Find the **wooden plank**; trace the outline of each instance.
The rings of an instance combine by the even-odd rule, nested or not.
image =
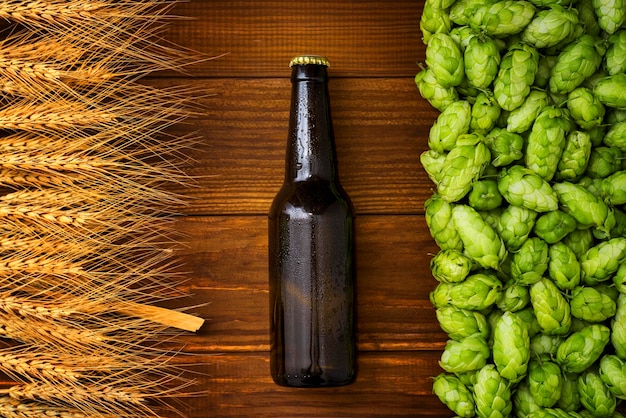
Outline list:
[[[181,251],[182,260],[192,269],[187,290],[195,295],[191,300],[180,301],[188,305],[209,304],[196,309],[195,313],[208,320],[200,333],[186,337],[187,350],[200,353],[219,352],[265,351],[269,349],[269,327],[267,257],[267,219],[262,216],[212,216],[182,218],[176,228],[188,236],[187,245]],[[437,284],[430,274],[428,254],[437,250],[429,235],[422,216],[360,216],[356,221],[357,271],[357,333],[359,350],[408,350],[441,349],[446,339],[436,321],[434,310],[429,300],[429,293]]]
[[[424,50],[419,29],[419,22],[424,0],[402,1],[398,0],[376,1],[371,0],[351,1],[340,0],[295,2],[291,1],[214,0],[183,2],[175,10],[176,14],[194,19],[175,22],[166,34],[168,40],[211,56],[227,55],[218,60],[205,62],[195,65],[188,70],[195,76],[230,77],[270,77],[281,76],[291,57],[298,54],[313,53],[326,55],[330,61],[336,76],[349,77],[376,76],[413,76],[416,72],[416,62],[424,60]]]
[[[387,353],[361,353],[358,358],[358,372],[356,381],[351,385],[337,388],[307,389],[295,390],[274,385],[269,374],[269,355],[265,353],[225,354],[199,358],[205,364],[199,371],[205,375],[199,377],[198,387],[202,390],[209,389],[204,396],[193,399],[193,405],[188,408],[189,418],[234,416],[273,417],[277,416],[306,417],[318,416],[325,417],[403,417],[428,416],[433,417],[450,416],[449,412],[432,393],[432,377],[441,372],[437,363],[440,353],[433,351],[408,352]]]
[[[183,210],[187,214],[265,214],[283,180],[290,97],[289,71],[284,71],[281,79],[205,79],[189,81],[196,88],[214,95],[204,99],[205,112],[202,117],[192,121],[187,128],[196,130],[200,137],[198,148],[192,155],[193,161],[187,172],[197,178],[197,186],[179,191],[193,199],[191,206]],[[357,213],[366,214],[386,213],[405,214],[423,213],[423,202],[432,194],[432,184],[419,164],[419,154],[427,148],[425,139],[431,126],[438,114],[426,101],[422,100],[412,79],[408,78],[390,79],[363,78],[355,79],[333,79],[329,82],[341,181],[353,200]],[[180,80],[151,80],[155,85],[164,86],[181,84]]]

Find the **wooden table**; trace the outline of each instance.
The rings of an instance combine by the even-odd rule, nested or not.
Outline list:
[[[175,23],[166,35],[171,41],[219,58],[191,66],[187,75],[168,75],[152,80],[157,85],[192,85],[206,94],[204,114],[180,132],[197,129],[203,139],[188,174],[198,176],[197,187],[181,190],[192,202],[178,222],[178,228],[189,236],[188,246],[180,252],[189,270],[188,290],[194,296],[181,304],[208,304],[193,311],[208,321],[198,334],[185,337],[187,351],[197,356],[183,360],[197,363],[199,396],[189,399],[182,411],[192,417],[254,416],[357,417],[380,416],[451,416],[431,392],[431,377],[440,372],[437,362],[447,336],[438,327],[428,296],[436,284],[429,271],[429,258],[437,249],[428,232],[423,215],[423,202],[432,194],[432,186],[419,164],[419,154],[426,149],[428,130],[438,113],[419,95],[413,79],[425,57],[419,25],[423,0],[230,1],[214,0],[183,3],[174,11],[194,19]],[[274,385],[269,374],[269,330],[267,252],[267,213],[272,199],[282,183],[290,96],[290,57],[304,53],[324,54],[330,61],[330,87],[341,180],[353,200],[357,213],[358,377],[355,383],[343,388],[294,390]]]

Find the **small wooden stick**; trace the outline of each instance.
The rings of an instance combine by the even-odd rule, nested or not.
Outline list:
[[[196,332],[201,328],[204,323],[204,319],[182,312],[170,309],[155,306],[129,302],[124,302],[121,308],[116,310],[126,315],[133,316],[148,320],[171,327],[187,331]]]

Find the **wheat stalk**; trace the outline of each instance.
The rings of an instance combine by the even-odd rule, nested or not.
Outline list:
[[[180,349],[171,349],[179,330],[197,331],[205,321],[181,310],[165,309],[154,304],[182,296],[179,279],[183,277],[172,249],[180,237],[172,234],[173,206],[184,205],[187,200],[163,188],[166,183],[185,188],[191,181],[180,167],[187,162],[185,151],[196,142],[195,136],[172,135],[168,130],[198,113],[191,102],[199,92],[181,87],[155,88],[140,82],[141,77],[162,69],[179,70],[198,59],[195,54],[160,39],[165,24],[176,17],[169,14],[177,0],[49,0],[7,0],[0,4],[0,18],[12,25],[0,38],[0,91],[4,95],[0,110],[0,259],[0,338],[10,346],[0,350],[0,369],[16,383],[0,393],[0,416],[119,417],[159,416],[159,411],[178,412],[167,400],[182,396],[192,382],[175,360]]]

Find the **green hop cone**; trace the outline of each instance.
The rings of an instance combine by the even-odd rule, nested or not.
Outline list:
[[[489,308],[499,300],[502,288],[502,283],[494,274],[482,273],[475,273],[459,283],[440,283],[431,294],[431,301],[435,308],[441,308],[445,306],[453,306],[461,309],[474,310],[478,311]]]
[[[589,192],[595,196],[600,198],[602,197],[601,192],[601,188],[602,178],[595,178],[587,175],[583,175],[578,181],[577,184],[585,188]]]
[[[441,249],[431,260],[430,267],[433,277],[440,282],[454,283],[462,281],[469,275],[472,265],[471,259],[463,255],[460,251],[452,249]]]
[[[510,251],[517,251],[528,238],[533,229],[538,213],[520,206],[512,205],[508,205],[501,213],[496,226],[496,231],[503,241],[506,247]]]
[[[490,355],[490,350],[484,337],[478,333],[458,341],[454,340],[449,340],[446,344],[439,363],[442,369],[450,373],[459,373],[478,370],[485,366]]]
[[[468,202],[470,206],[479,211],[487,211],[501,207],[502,197],[497,187],[497,182],[494,180],[477,180],[473,185],[468,197]]]
[[[541,332],[541,327],[536,317],[534,310],[532,306],[528,306],[521,310],[516,312],[517,315],[521,317],[528,328],[528,333],[531,338]]]
[[[537,12],[532,20],[524,30],[521,35],[521,40],[537,48],[545,48],[555,46],[570,36],[579,23],[578,19],[578,15],[576,11],[567,9],[559,5],[551,5],[550,8],[541,10]]]
[[[569,182],[553,183],[552,188],[556,194],[563,210],[573,216],[581,227],[595,227],[601,231],[608,232],[612,229],[615,223],[615,218],[612,212],[606,203],[580,185]]]
[[[553,68],[556,64],[559,55],[550,55],[546,53],[540,55],[538,62],[538,67],[533,86],[534,87],[544,90],[548,87],[549,81]],[[552,53],[556,54],[556,52]]]
[[[452,38],[459,47],[463,53],[468,45],[471,38],[477,35],[475,31],[468,26],[454,26],[449,33]],[[459,2],[455,2],[456,5]],[[464,63],[465,61],[465,55],[464,57]]]
[[[530,361],[530,339],[527,326],[519,316],[512,312],[504,312],[497,322],[494,330],[493,355],[493,359],[497,369],[501,376],[513,383],[521,381],[526,375],[529,359]]]
[[[465,99],[451,103],[437,118],[437,119],[431,127],[429,132],[428,145],[431,149],[439,153],[447,152],[451,150],[455,147],[457,138],[461,135],[469,132],[471,109],[471,105]]]
[[[441,176],[441,172],[445,159],[446,154],[438,152],[432,149],[430,149],[425,151],[420,154],[420,162],[424,170],[427,174],[430,180],[437,186],[439,183]]]
[[[589,322],[601,322],[614,316],[616,311],[616,303],[612,298],[593,287],[581,286],[577,286],[572,292],[570,301],[571,315],[576,318]]]
[[[617,401],[615,397],[604,383],[601,378],[598,371],[593,370],[588,370],[581,374],[579,378],[578,387],[581,404],[587,411],[591,412],[594,417],[611,417],[615,411],[617,405]]]
[[[501,59],[499,48],[495,40],[486,35],[478,35],[470,38],[464,52],[464,71],[470,85],[479,89],[485,89],[489,87],[497,75]]]
[[[503,289],[500,298],[496,304],[500,310],[510,312],[516,312],[528,306],[530,302],[530,295],[528,286],[514,283],[507,283]]]
[[[606,201],[612,205],[621,205],[626,204],[626,170],[621,170],[602,180],[601,187],[602,192]]]
[[[605,108],[601,101],[594,95],[592,90],[586,87],[577,87],[568,94],[567,108],[572,119],[583,129],[591,129],[600,125],[603,121],[605,113]]]
[[[549,81],[549,88],[552,93],[566,94],[570,92],[580,85],[585,79],[595,73],[602,63],[602,54],[593,36],[589,35],[583,35],[575,41],[567,45],[558,56],[557,61],[554,66]]]
[[[593,148],[590,154],[590,157],[585,175],[594,178],[601,179],[609,176],[619,170],[622,164],[622,152],[619,148],[615,147],[598,146]]]
[[[528,382],[530,392],[538,406],[546,408],[552,407],[559,400],[562,389],[562,380],[561,371],[558,365],[551,361],[542,361],[532,360],[529,364]]]
[[[441,32],[436,33],[431,36],[427,45],[425,53],[426,57],[425,62],[440,85],[446,88],[453,87],[459,85],[464,76],[464,70],[463,57],[461,51],[449,34]]]
[[[469,25],[470,18],[472,17],[477,10],[484,6],[488,6],[493,4],[498,0],[457,0],[451,6],[449,12],[450,20],[459,26],[464,26]]]
[[[436,316],[442,330],[447,333],[448,337],[454,340],[460,340],[474,334],[479,334],[486,338],[488,337],[490,331],[488,323],[484,315],[480,312],[458,308],[449,304],[436,310]]]
[[[556,210],[541,214],[537,219],[533,230],[536,235],[541,238],[549,244],[553,244],[563,239],[568,234],[576,229],[577,225],[576,220],[570,215],[560,210]]]
[[[460,379],[452,374],[442,373],[433,379],[433,392],[440,400],[444,404],[459,417],[465,417],[470,418],[474,416],[475,405],[471,391],[462,383]]]
[[[539,54],[535,48],[526,44],[520,43],[510,47],[503,57],[500,66],[498,73],[494,81],[493,93],[497,102],[503,110],[511,111],[519,107],[530,93],[530,89],[533,84],[538,67]]]
[[[554,282],[559,289],[564,290],[571,290],[578,286],[581,280],[581,269],[580,264],[574,251],[563,241],[559,241],[549,246],[548,255],[548,275]]]
[[[564,335],[569,332],[571,325],[571,316],[569,304],[554,283],[550,279],[543,278],[531,286],[530,291],[532,307],[539,325],[543,333],[550,335]]]
[[[447,33],[451,31],[452,23],[450,20],[448,9],[440,7],[442,1],[438,0],[426,0],[423,7],[420,22],[420,30],[421,30],[424,43],[427,44],[434,33]]]
[[[595,238],[591,229],[587,228],[585,229],[578,229],[573,231],[569,234],[561,241],[565,244],[575,253],[576,257],[580,257],[594,245]]]
[[[626,119],[621,121],[617,121],[611,125],[603,139],[604,145],[611,147],[615,147],[619,148],[622,152],[626,152]]]
[[[566,137],[565,144],[561,158],[558,163],[554,179],[559,181],[568,180],[573,181],[579,179],[584,173],[588,164],[592,149],[591,137],[587,132],[575,130],[569,133]]]
[[[578,0],[574,5],[574,6],[578,12],[579,21],[584,28],[586,33],[593,36],[599,36],[602,30],[600,27],[593,4],[593,0]]]
[[[476,407],[477,416],[482,418],[499,417],[506,417],[510,415],[512,408],[510,383],[505,379],[501,375],[493,364],[487,364],[477,372],[476,381],[473,388]]]
[[[591,248],[580,257],[580,262],[583,275],[583,282],[589,285],[594,285],[600,282],[608,280],[618,269],[622,263],[626,261],[626,237],[617,237],[599,243]]]
[[[491,227],[496,231],[499,223],[500,217],[503,211],[501,207],[490,210],[477,210],[482,219]]]
[[[443,112],[447,106],[459,100],[458,93],[454,87],[445,87],[440,84],[431,69],[425,68],[418,72],[415,77],[415,82],[421,96],[431,104],[436,109]]]
[[[522,150],[524,145],[524,140],[522,136],[516,133],[510,132],[503,128],[494,127],[485,137],[484,143],[490,150],[492,157],[491,164],[495,167],[506,166],[522,158],[523,154]]]
[[[614,286],[618,291],[620,293],[626,294],[626,263],[622,263],[613,277],[612,281]]]
[[[502,0],[490,5],[483,6],[474,11],[469,20],[469,24],[475,31],[482,31],[491,36],[498,37],[517,34],[521,32],[531,21],[535,14],[535,7],[529,2],[522,0]]]
[[[551,356],[556,355],[557,350],[560,344],[564,341],[565,337],[556,335],[558,336],[547,335],[542,333],[538,333],[530,339],[530,344],[531,356],[534,358],[547,358]]]
[[[477,211],[469,206],[460,204],[455,206],[452,210],[452,219],[463,244],[465,253],[479,265],[484,268],[491,268],[498,271],[500,265],[507,255],[506,247],[494,229],[485,222]]]
[[[594,95],[606,106],[619,109],[626,109],[626,73],[621,73],[606,77],[598,81],[593,89]]]
[[[499,175],[498,182],[498,189],[505,200],[512,205],[521,206],[537,212],[546,212],[558,209],[558,202],[557,195],[549,183],[533,171],[525,167],[519,165],[515,165],[508,168],[502,169]]]
[[[514,252],[511,262],[510,274],[515,283],[529,285],[536,283],[542,279],[548,267],[548,260],[549,248],[547,243],[543,240],[537,237],[531,237],[524,241],[520,248]]]
[[[452,211],[453,205],[447,202],[435,193],[425,203],[425,220],[432,238],[441,249],[463,250],[463,244],[454,224],[452,220]]]
[[[513,406],[517,417],[525,418],[536,412],[544,411],[544,408],[537,404],[532,394],[531,394],[527,380],[524,380],[518,384],[516,389],[513,394]]]
[[[441,175],[439,179],[438,190],[439,195],[445,200],[449,202],[456,202],[465,196],[471,189],[473,184],[483,173],[490,161],[490,151],[483,142],[483,136],[479,134],[467,134],[457,138],[457,146],[447,154],[441,170]]]
[[[548,106],[541,111],[534,123],[528,136],[526,146],[525,162],[526,166],[547,181],[551,181],[557,171],[558,165],[564,150],[566,140],[566,136],[570,128],[567,112],[560,108],[553,106]]]
[[[622,0],[593,0],[592,4],[595,10],[600,28],[609,34],[613,34],[623,25],[626,18],[626,3]]]
[[[609,75],[614,75],[622,73],[626,73],[626,30],[621,30],[611,35],[608,39],[609,44],[605,56],[605,63],[607,71]]]
[[[614,317],[611,323],[611,343],[615,350],[615,354],[623,360],[626,360],[626,294],[620,293],[617,300],[617,309]]]
[[[541,90],[531,90],[528,95],[520,106],[510,112],[508,116],[506,129],[510,132],[515,133],[522,133],[530,129],[541,110],[548,106],[550,102],[547,93]]]
[[[601,379],[615,397],[622,400],[626,399],[626,362],[616,355],[608,354],[601,357],[599,364],[599,373]]]
[[[495,126],[501,114],[501,109],[493,94],[488,90],[478,93],[472,107],[470,125],[470,131],[486,134]]]
[[[555,406],[556,406],[565,413],[564,417],[576,416],[572,414],[579,410],[581,406],[580,401],[580,397],[578,393],[578,374],[564,373],[562,381],[562,388],[561,395]]]
[[[588,369],[602,354],[604,349],[609,342],[610,338],[610,330],[607,326],[600,324],[593,324],[585,327],[582,330],[571,333],[561,345],[557,348],[556,361],[563,370],[569,373],[581,373]]]

